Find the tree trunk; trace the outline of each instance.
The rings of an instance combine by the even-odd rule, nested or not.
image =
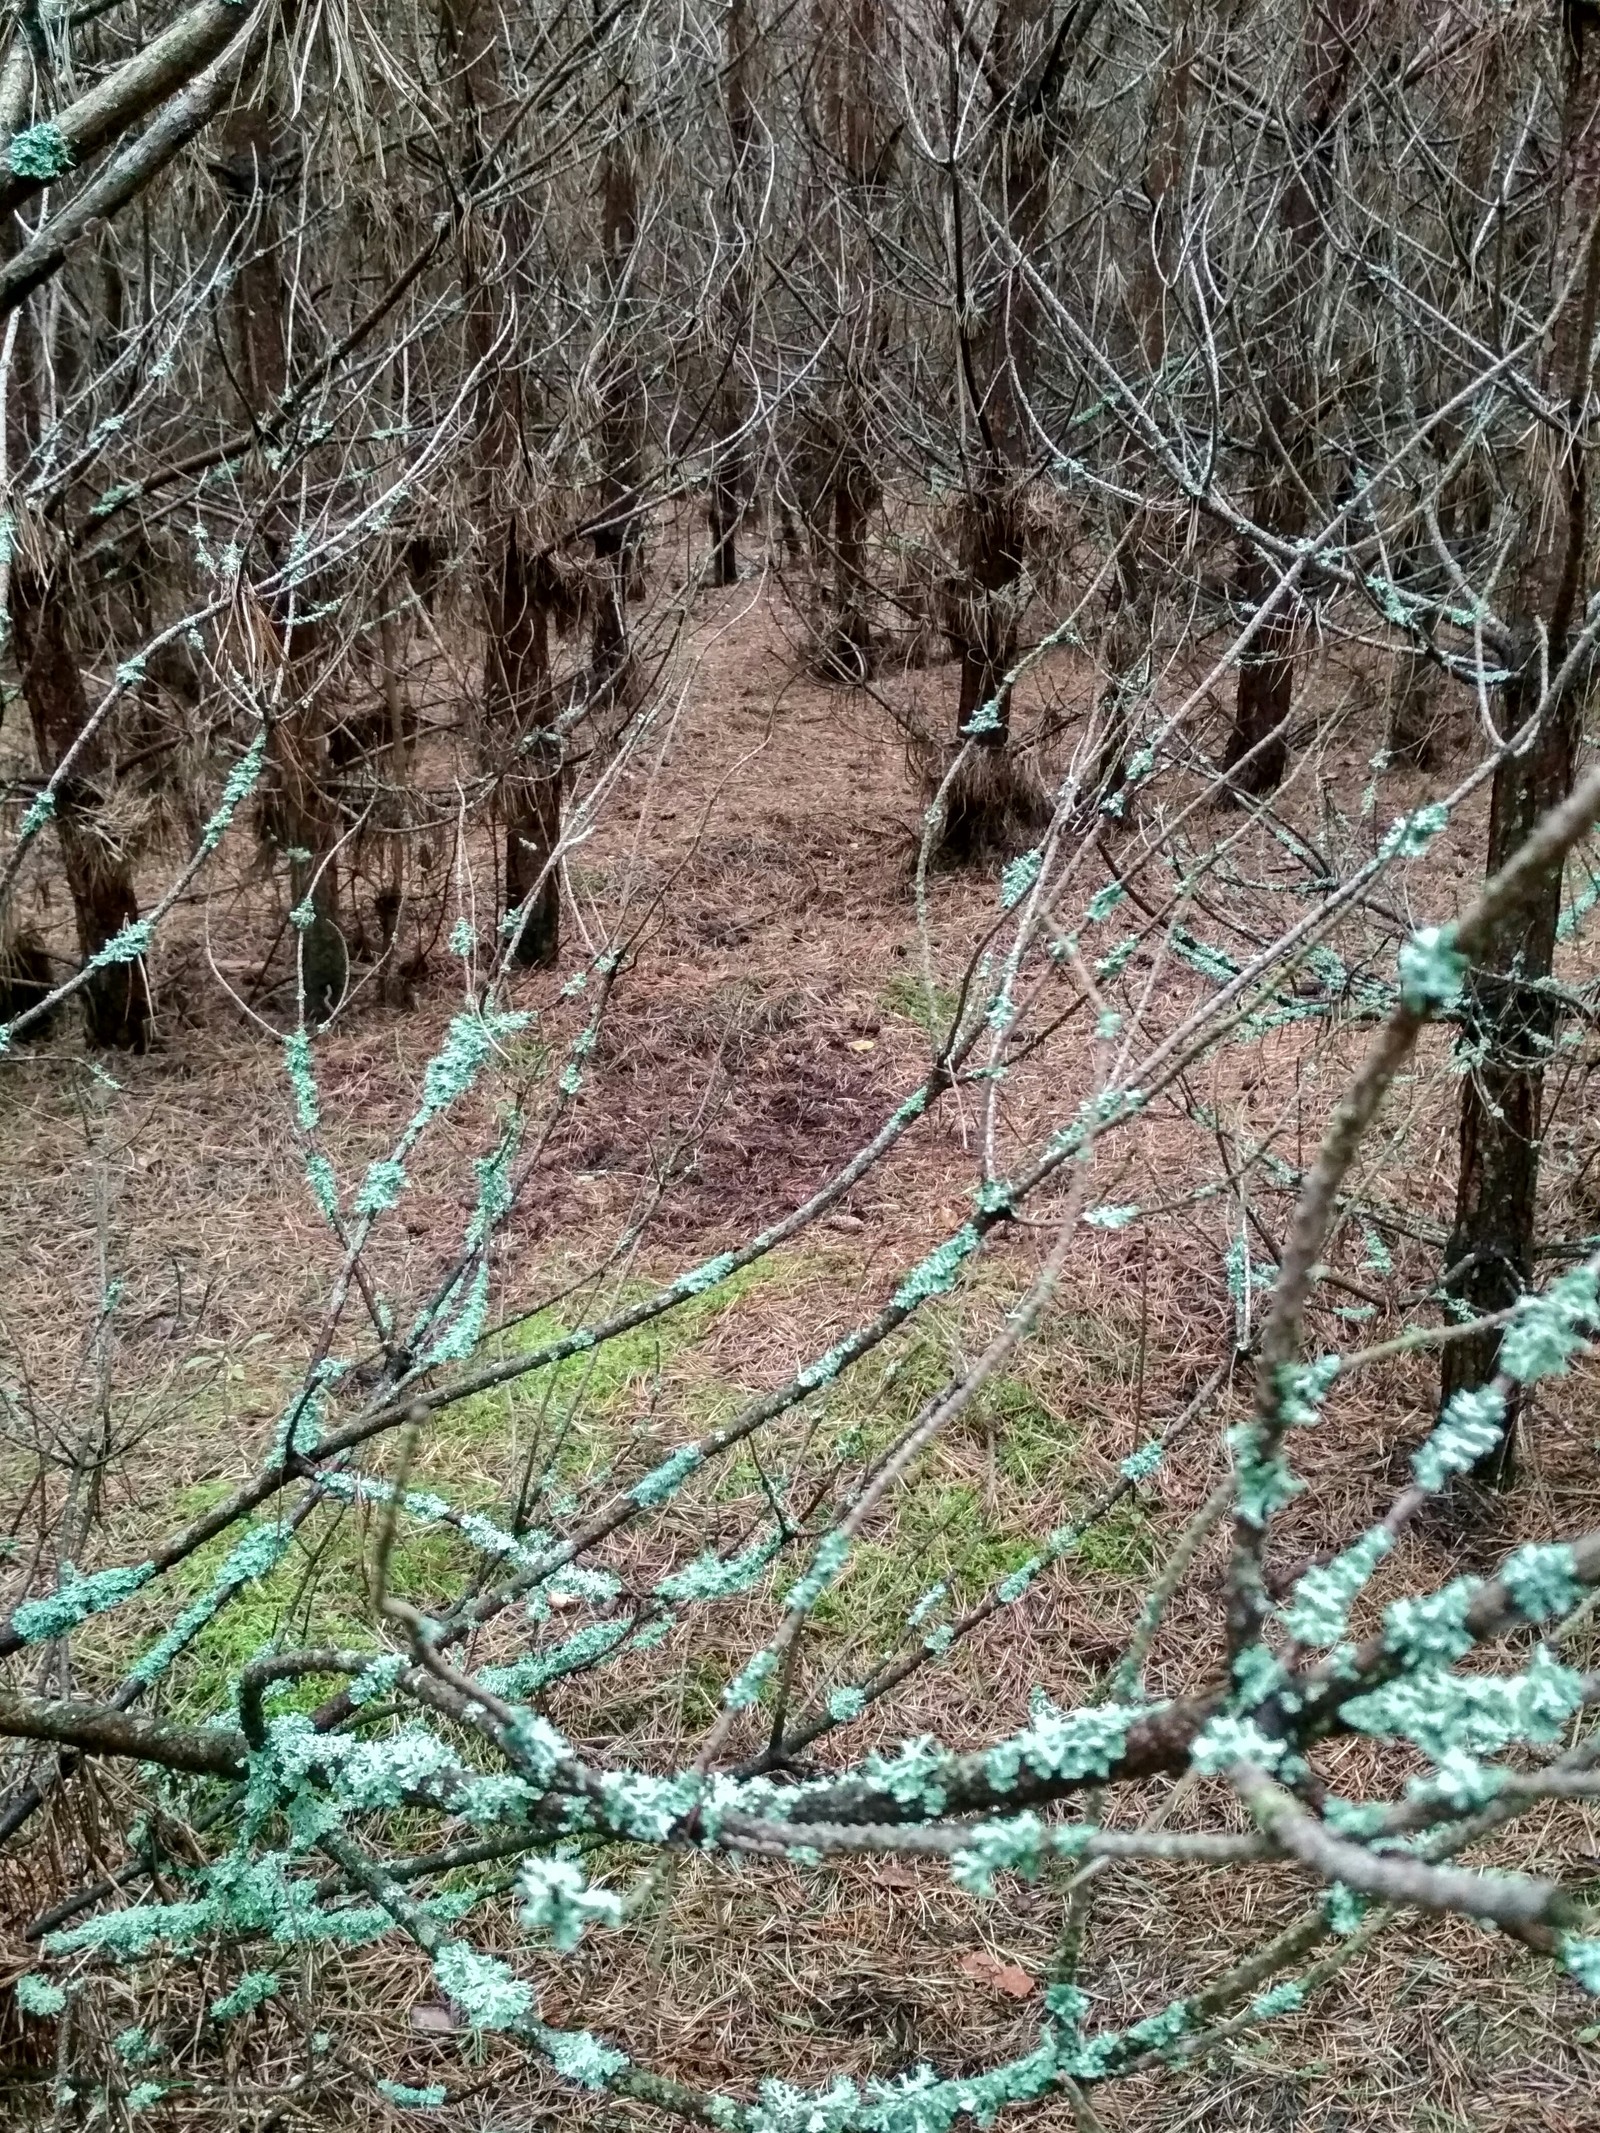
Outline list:
[[[1002,0],[995,19],[990,80],[996,103],[992,124],[997,219],[1007,245],[990,311],[977,333],[961,328],[961,367],[977,441],[960,511],[959,567],[948,632],[960,663],[956,726],[958,745],[977,739],[947,795],[943,856],[954,861],[984,858],[1027,842],[1051,812],[1044,791],[1018,766],[1010,745],[1009,673],[1017,656],[1026,561],[1025,491],[1031,454],[1029,400],[1036,376],[1039,341],[1038,301],[1026,268],[1037,255],[1051,191],[1051,150],[1059,91],[1045,56],[1047,10],[1036,0]],[[953,200],[959,307],[964,308],[969,265],[960,258],[963,239],[958,200]]]
[[[41,768],[49,776],[75,742],[90,718],[90,705],[71,645],[58,582],[18,558],[13,561],[9,589],[9,609],[22,687],[28,705]],[[85,748],[57,793],[55,824],[82,957],[88,961],[139,914],[131,868],[102,821],[98,782],[108,771],[106,751],[98,734]],[[91,976],[84,991],[89,1038],[97,1045],[142,1052],[149,1035],[149,998],[143,963],[136,960],[106,965]]]
[[[278,837],[288,859],[290,898],[299,945],[299,974],[308,1016],[324,1021],[338,1008],[348,981],[348,955],[340,915],[338,857],[341,829],[330,785],[328,720],[323,700],[323,648],[318,625],[300,620],[295,610],[316,596],[305,583],[270,603],[285,655],[285,707],[273,721],[269,739]],[[276,408],[286,388],[290,301],[279,242],[278,199],[297,174],[297,158],[274,136],[270,109],[240,109],[226,123],[223,155],[214,164],[245,254],[229,290],[233,375],[247,416],[252,421]],[[262,517],[263,540],[275,565],[287,560],[295,530],[292,507],[275,503]]]
[[[540,596],[539,563],[525,555],[514,524],[507,529],[490,618],[489,638],[491,714],[494,730],[510,743],[513,763],[501,783],[505,865],[504,906],[520,919],[512,941],[512,954],[523,967],[551,967],[559,960],[559,880],[553,861],[560,837],[560,765],[551,723],[548,605]]]
[[[13,537],[4,595],[21,682],[41,769],[48,778],[83,732],[92,712],[70,637],[62,581],[18,550]],[[102,788],[111,768],[103,729],[79,754],[73,770],[57,790],[55,826],[80,952],[86,963],[139,914],[131,866],[101,818]],[[148,1043],[150,1004],[143,961],[109,964],[91,975],[84,989],[87,1030],[92,1044],[142,1052]],[[8,456],[30,450],[41,429],[37,306],[20,321],[16,355],[16,390],[11,408],[0,408],[0,420],[9,423]],[[9,140],[24,118],[34,86],[34,44],[18,25],[0,69],[0,132]],[[24,938],[0,940],[0,953],[9,964],[33,958],[35,978],[49,973],[35,944]],[[18,249],[21,234],[14,213],[0,214],[0,258],[10,259]]]
[[[1542,672],[1556,673],[1581,617],[1592,564],[1589,396],[1600,282],[1600,159],[1594,143],[1600,116],[1600,8],[1568,2],[1561,12],[1564,77],[1556,241],[1552,249],[1550,296],[1573,278],[1577,284],[1549,336],[1542,382],[1548,399],[1566,412],[1534,436],[1523,486],[1524,558],[1518,589],[1518,657],[1503,699],[1507,736],[1541,708]],[[1564,869],[1548,868],[1518,909],[1501,923],[1467,980],[1461,1017],[1461,1042],[1472,1065],[1463,1082],[1455,1220],[1446,1250],[1449,1292],[1480,1314],[1504,1309],[1527,1289],[1533,1276],[1544,1081],[1559,1022],[1559,1001],[1550,988]],[[1493,780],[1487,866],[1491,874],[1507,861],[1543,814],[1571,791],[1590,689],[1584,672],[1543,705],[1540,729],[1525,753],[1502,757]],[[1444,1347],[1440,1400],[1486,1383],[1496,1372],[1499,1330],[1487,1329]],[[1500,1446],[1473,1473],[1479,1482],[1501,1485],[1515,1473],[1519,1417],[1513,1400]]]
[[[1112,509],[1111,534],[1117,557],[1101,651],[1104,681],[1094,706],[1099,735],[1093,799],[1100,812],[1114,821],[1122,815],[1128,761],[1153,679],[1152,649],[1160,578],[1150,559],[1165,535],[1159,517],[1131,505]],[[1179,274],[1182,226],[1179,201],[1188,155],[1190,112],[1196,58],[1193,0],[1176,0],[1169,50],[1154,92],[1146,137],[1142,188],[1150,215],[1146,239],[1132,283],[1133,333],[1157,392],[1168,351],[1168,305]],[[1135,468],[1126,485],[1136,491],[1140,475]]]
[[[1544,1077],[1559,1025],[1558,1002],[1549,988],[1565,872],[1559,863],[1540,878],[1518,912],[1502,926],[1467,980],[1461,1014],[1461,1048],[1476,1063],[1462,1080],[1456,1217],[1445,1252],[1450,1294],[1480,1315],[1503,1311],[1528,1289],[1533,1277]],[[1538,740],[1526,756],[1504,758],[1492,786],[1487,872],[1494,873],[1512,857],[1544,813],[1570,792],[1581,734],[1584,692],[1575,689],[1547,708]],[[1501,1335],[1491,1328],[1445,1345],[1441,1376],[1441,1401],[1486,1383],[1495,1374]],[[1511,1477],[1516,1461],[1516,1414],[1513,1406],[1500,1445],[1477,1469],[1476,1479],[1499,1485]],[[1506,690],[1507,731],[1514,730],[1539,701],[1537,674]]]
[[[523,405],[518,375],[496,352],[504,343],[501,291],[479,271],[476,256],[463,246],[461,268],[468,287],[468,328],[473,357],[487,371],[479,398],[471,470],[482,543],[476,579],[484,625],[484,703],[480,749],[494,770],[503,841],[502,901],[505,917],[516,926],[510,952],[523,967],[551,967],[559,954],[560,885],[552,857],[559,848],[563,768],[550,679],[548,566],[528,547],[515,506],[515,482],[523,462]],[[499,58],[500,15],[481,0],[467,0],[459,9],[445,0],[441,23],[459,65],[456,79],[466,167],[474,180],[482,179],[489,142],[499,134],[508,104]],[[522,207],[515,194],[494,211],[496,246],[515,275],[529,238]]]
[[[633,691],[633,664],[628,623],[629,581],[637,570],[640,527],[638,494],[642,465],[644,384],[628,334],[630,284],[637,269],[638,193],[634,146],[628,135],[629,99],[622,95],[617,130],[606,149],[601,169],[602,257],[608,308],[607,342],[601,353],[599,454],[602,470],[599,523],[591,538],[601,574],[591,640],[591,701],[626,707]]]
[[[1316,493],[1319,440],[1313,412],[1315,304],[1324,251],[1323,208],[1331,186],[1334,133],[1344,113],[1357,42],[1372,16],[1374,0],[1306,0],[1301,24],[1301,108],[1287,131],[1294,164],[1278,202],[1286,257],[1269,326],[1271,381],[1265,392],[1256,449],[1260,465],[1251,506],[1253,522],[1277,541],[1291,544],[1307,532],[1307,491]],[[1239,665],[1234,724],[1223,755],[1230,789],[1236,797],[1261,797],[1275,789],[1288,770],[1289,754],[1287,723],[1294,691],[1296,632],[1292,616],[1279,607],[1264,621]],[[1278,573],[1251,543],[1241,553],[1235,584],[1239,602],[1258,609],[1278,582]]]
[[[872,672],[873,650],[867,565],[869,526],[882,494],[869,444],[873,388],[878,373],[872,219],[886,181],[892,143],[879,91],[883,16],[881,0],[820,0],[815,19],[818,89],[815,130],[828,155],[815,212],[826,286],[839,291],[832,319],[833,374],[824,389],[816,443],[823,473],[817,520],[828,574],[821,663],[846,681],[864,681]]]

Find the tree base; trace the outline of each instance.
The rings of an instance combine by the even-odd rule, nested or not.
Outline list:
[[[1034,845],[1055,814],[1052,795],[1037,774],[1010,744],[972,749],[943,795],[943,822],[934,839],[933,862],[941,868],[955,869],[988,865],[1011,858]],[[931,795],[937,781],[929,771],[924,774]]]
[[[48,953],[38,935],[26,929],[0,945],[0,1023],[6,1023],[38,1006],[54,989],[55,982]],[[29,1025],[18,1041],[38,1041],[50,1033],[60,1010],[53,1010]]]

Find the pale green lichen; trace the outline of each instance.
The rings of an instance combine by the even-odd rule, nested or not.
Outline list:
[[[1287,1980],[1259,1995],[1251,2002],[1248,2012],[1255,2019],[1268,2020],[1299,2010],[1305,2002],[1307,1988],[1297,1980]]]
[[[1515,1742],[1553,1742],[1583,1699],[1583,1678],[1539,1649],[1523,1674],[1507,1676],[1458,1675],[1438,1669],[1422,1670],[1351,1699],[1341,1708],[1343,1718],[1359,1732],[1411,1741],[1437,1764],[1457,1750],[1481,1757],[1499,1753]]]
[[[1466,1472],[1493,1451],[1501,1439],[1507,1409],[1504,1394],[1493,1384],[1453,1395],[1436,1426],[1412,1459],[1412,1470],[1419,1485],[1431,1493],[1438,1492],[1452,1475]]]
[[[434,1974],[443,1992],[457,2006],[472,2027],[489,2031],[512,2028],[529,2014],[533,2006],[533,1989],[515,1975],[503,1961],[483,1955],[464,1942],[445,1942],[434,1955]]]
[[[1000,902],[1003,910],[1010,911],[1018,904],[1038,880],[1042,866],[1042,852],[1035,848],[1020,855],[1009,863],[1002,872],[1000,887]]]
[[[1234,1457],[1236,1501],[1240,1516],[1259,1528],[1264,1528],[1271,1516],[1301,1492],[1306,1484],[1294,1475],[1280,1451],[1266,1449],[1268,1441],[1259,1422],[1253,1420],[1230,1427],[1225,1436]]]
[[[45,184],[71,170],[75,160],[75,151],[57,123],[46,120],[16,133],[9,144],[8,159],[12,174],[19,179]]]
[[[1160,1439],[1151,1439],[1121,1461],[1119,1471],[1122,1478],[1136,1484],[1144,1481],[1160,1467],[1166,1449]]]
[[[993,1897],[995,1873],[1005,1871],[1016,1872],[1029,1880],[1039,1873],[1046,1830],[1036,1814],[1024,1813],[1010,1819],[977,1824],[968,1831],[966,1845],[950,1858],[951,1879],[970,1893],[984,1898]]]
[[[570,2031],[542,2030],[540,2041],[558,2075],[577,2086],[599,2091],[627,2069],[630,2063],[628,2056],[585,2030]]]
[[[12,1612],[11,1626],[24,1645],[32,1645],[68,1634],[86,1619],[119,1606],[155,1575],[155,1565],[147,1560],[144,1564],[107,1569],[79,1579],[71,1563],[61,1564],[63,1582],[53,1594],[20,1603]]]
[[[263,1524],[250,1529],[225,1560],[208,1591],[200,1595],[183,1610],[165,1634],[139,1657],[129,1671],[131,1678],[146,1684],[155,1682],[216,1614],[247,1584],[271,1573],[292,1544],[293,1534],[290,1526]]]
[[[141,959],[149,952],[153,937],[151,920],[145,919],[127,922],[88,958],[85,969],[92,970],[120,965]]]
[[[1475,1640],[1466,1618],[1481,1588],[1479,1580],[1464,1577],[1432,1594],[1405,1597],[1392,1603],[1383,1616],[1385,1646],[1411,1668],[1447,1666],[1472,1649]]]
[[[1500,1575],[1520,1613],[1530,1622],[1540,1622],[1566,1613],[1578,1605],[1584,1594],[1577,1577],[1577,1556],[1568,1544],[1528,1544],[1516,1551],[1503,1566]]]
[[[1286,1427],[1305,1428],[1313,1426],[1319,1421],[1327,1395],[1341,1368],[1341,1358],[1329,1353],[1306,1364],[1279,1365],[1274,1375],[1280,1418]]]
[[[571,1952],[591,1925],[618,1926],[622,1917],[622,1901],[613,1891],[590,1887],[580,1866],[573,1860],[558,1857],[531,1859],[525,1866],[517,1886],[522,1900],[519,1916],[522,1926],[546,1939],[559,1951]]]
[[[312,1065],[312,1049],[308,1032],[300,1027],[284,1039],[285,1068],[294,1100],[297,1122],[302,1132],[309,1135],[316,1132],[320,1124],[320,1103]]]
[[[627,1492],[630,1500],[641,1507],[652,1508],[667,1502],[703,1462],[703,1455],[698,1445],[687,1445],[677,1450],[643,1477]]]
[[[1589,1993],[1600,1997],[1600,1939],[1583,1937],[1567,1934],[1562,1936],[1558,1944],[1559,1953],[1564,1967]]]
[[[20,2012],[37,2019],[49,2019],[58,2016],[65,2010],[68,1998],[64,1989],[41,1973],[31,1972],[18,1977],[13,1987],[13,1999]]]
[[[409,1182],[403,1163],[393,1159],[375,1159],[369,1165],[355,1201],[354,1212],[359,1217],[371,1217],[391,1209],[397,1204]]]
[[[229,1993],[212,2002],[210,2012],[213,2019],[220,2022],[231,2020],[253,2011],[277,1995],[280,1989],[280,1977],[276,1971],[258,1970],[245,1973]]]
[[[742,1709],[754,1704],[777,1669],[778,1655],[773,1651],[764,1649],[754,1655],[724,1691],[723,1702],[729,1709]]]
[[[1450,813],[1446,804],[1436,802],[1419,808],[1395,821],[1384,837],[1379,847],[1380,857],[1416,858],[1424,856],[1436,839],[1449,825]]]
[[[1518,1383],[1530,1384],[1549,1376],[1564,1374],[1570,1357],[1585,1345],[1585,1337],[1599,1315],[1596,1270],[1586,1265],[1573,1269],[1541,1296],[1524,1298],[1501,1341],[1500,1368]]]
[[[1201,1774],[1214,1774],[1227,1771],[1239,1764],[1252,1764],[1267,1770],[1275,1769],[1287,1754],[1286,1743],[1268,1735],[1251,1719],[1221,1714],[1209,1721],[1192,1744],[1189,1757],[1193,1766]]]
[[[1024,1767],[1044,1778],[1076,1779],[1108,1776],[1125,1749],[1129,1729],[1142,1712],[1142,1708],[1108,1703],[1063,1711],[1042,1697],[1037,1700],[1031,1727],[989,1749],[982,1760],[989,1781],[1007,1790],[1013,1786]]]
[[[1447,926],[1420,928],[1400,950],[1398,964],[1403,1005],[1413,1014],[1426,1015],[1450,1009],[1458,1002],[1468,963],[1454,946],[1454,928]]]
[[[850,1554],[850,1541],[846,1534],[836,1530],[826,1535],[818,1545],[811,1566],[784,1596],[784,1605],[789,1611],[809,1613],[843,1568]]]
[[[1082,1218],[1085,1225],[1093,1228],[1116,1231],[1127,1227],[1139,1218],[1142,1209],[1136,1204],[1111,1205],[1107,1204],[1087,1211]]]
[[[747,1591],[757,1582],[782,1543],[780,1534],[759,1540],[737,1555],[726,1559],[707,1551],[679,1570],[660,1579],[654,1588],[655,1597],[674,1602],[699,1603],[734,1596]]]
[[[954,1285],[964,1263],[980,1246],[978,1231],[968,1222],[933,1250],[906,1278],[894,1294],[893,1303],[898,1310],[911,1310],[932,1297],[947,1293]]]
[[[1393,1537],[1383,1526],[1375,1527],[1330,1563],[1315,1567],[1298,1579],[1283,1617],[1286,1629],[1300,1642],[1315,1647],[1332,1647],[1346,1634],[1350,1609],[1394,1546]]]

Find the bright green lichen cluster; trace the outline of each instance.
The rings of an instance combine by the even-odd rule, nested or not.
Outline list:
[[[1505,1676],[1465,1676],[1425,1667],[1345,1702],[1341,1715],[1360,1732],[1410,1741],[1438,1764],[1453,1752],[1463,1750],[1476,1757],[1497,1754],[1514,1743],[1553,1742],[1583,1699],[1583,1677],[1560,1664],[1542,1649],[1535,1652],[1526,1672]]]
[[[1239,1516],[1263,1530],[1272,1516],[1304,1489],[1305,1483],[1293,1473],[1287,1460],[1266,1433],[1258,1420],[1252,1420],[1232,1426],[1226,1435],[1234,1460],[1236,1499]]]
[[[1567,1544],[1540,1545],[1528,1544],[1516,1551],[1503,1566],[1500,1575],[1520,1613],[1530,1622],[1541,1622],[1576,1608],[1584,1594],[1577,1578],[1577,1558],[1574,1550]]]
[[[703,1455],[698,1445],[686,1445],[674,1452],[642,1478],[628,1492],[632,1501],[644,1508],[654,1508],[670,1500],[682,1485],[703,1464]]]
[[[1119,1471],[1122,1478],[1136,1484],[1144,1481],[1159,1468],[1165,1453],[1165,1446],[1161,1440],[1155,1439],[1147,1442],[1121,1461]]]
[[[126,922],[115,935],[101,945],[87,960],[85,968],[92,970],[138,961],[149,953],[153,937],[152,923],[147,919]]]
[[[1010,911],[1018,904],[1038,880],[1042,866],[1042,852],[1037,847],[1020,855],[1006,866],[1001,875],[1000,898],[1002,909]]]
[[[994,1892],[994,1876],[1000,1872],[1015,1872],[1030,1880],[1038,1875],[1046,1841],[1055,1837],[1034,1814],[1025,1813],[1007,1820],[977,1824],[969,1831],[966,1846],[954,1854],[949,1865],[953,1881],[971,1893],[988,1899]],[[1088,1831],[1080,1833],[1086,1843]]]
[[[374,2085],[376,2092],[399,2108],[424,2110],[442,2108],[449,2099],[449,2090],[441,2085],[413,2087],[380,2079]]]

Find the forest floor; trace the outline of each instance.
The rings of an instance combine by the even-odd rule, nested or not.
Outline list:
[[[769,596],[744,587],[703,600],[671,748],[630,774],[571,866],[563,977],[620,906],[653,911],[603,1028],[591,1091],[567,1110],[496,1254],[496,1306],[553,1321],[694,1263],[796,1205],[865,1140],[918,1081],[930,1052],[909,871],[921,803],[895,726],[868,696],[798,676]],[[117,1418],[98,1511],[118,1551],[215,1499],[257,1463],[316,1330],[333,1263],[288,1125],[281,1045],[227,1001],[209,961],[244,992],[270,918],[244,863],[183,921],[155,968],[158,1047],[97,1077],[58,1033],[0,1086],[0,1338],[37,1430],[68,1448],[97,1386]],[[614,2034],[659,2070],[749,2093],[761,2074],[807,2082],[928,2063],[970,2071],[1026,2047],[1060,1923],[1060,1886],[1010,1887],[980,1906],[929,1865],[732,1868],[695,1857],[674,1863],[627,1927],[551,1970],[544,2013]],[[1230,1355],[1236,1327],[1223,1261],[1239,1217],[1225,1196],[1128,1229],[1087,1231],[1041,1337],[939,1447],[821,1626],[832,1679],[884,1646],[935,1578],[975,1598],[1108,1481]],[[1386,1938],[1300,2014],[1243,2033],[1199,2065],[1097,2094],[1105,2128],[1582,2132],[1600,2127],[1600,2031],[1591,2001],[1527,1951],[1458,1923]],[[439,1418],[418,1469],[482,1504],[504,1504],[530,1466],[556,1458],[572,1484],[641,1462],[785,1375],[866,1313],[969,1208],[981,1118],[950,1099],[839,1207],[743,1282],[618,1345],[591,1374],[480,1398]],[[1022,1721],[1035,1685],[1062,1702],[1099,1687],[1135,1620],[1147,1574],[1222,1472],[1221,1432],[1248,1394],[1235,1370],[1170,1461],[1037,1588],[845,1735],[851,1755],[928,1730],[959,1746]],[[1286,1161],[1305,1158],[1362,1031],[1335,1015],[1219,1051],[1195,1094],[1212,1125],[1170,1106],[1099,1170],[1096,1196],[1149,1205],[1217,1173],[1218,1145],[1275,1128]],[[1294,1913],[1278,1881],[1247,1873],[1213,1881],[1152,1866],[1104,1877],[1083,1978],[1107,2008],[1151,2013]],[[385,1147],[464,988],[461,969],[440,943],[403,1013],[366,996],[316,1047],[327,1145],[344,1179]],[[1382,1508],[1428,1420],[1429,1368],[1413,1360],[1334,1402],[1300,1462],[1312,1485],[1283,1519],[1283,1562],[1345,1544]],[[715,1645],[669,1646],[651,1684],[595,1676],[552,1693],[552,1716],[593,1746],[664,1769],[713,1715],[725,1675],[774,1618],[768,1590],[715,1613]],[[888,1439],[952,1362],[980,1346],[1044,1249],[1024,1232],[830,1399],[814,1440],[835,1454]],[[1406,1562],[1434,1581],[1524,1538],[1600,1523],[1592,1385],[1574,1379],[1540,1402],[1523,1479],[1486,1534],[1416,1533]],[[415,2085],[461,2079],[459,2048],[416,1960],[320,1955],[322,2019],[351,2066]],[[421,1295],[466,1222],[485,1111],[448,1122],[373,1256],[397,1294]],[[1440,1219],[1454,1148],[1447,1074],[1408,1089],[1361,1188]],[[1372,717],[1358,707],[1286,807],[1361,827]],[[1003,1113],[1001,1158],[1076,1108],[1087,1068],[1070,1041],[1017,1079]],[[52,1846],[81,1862],[81,1806],[0,1877],[0,1976],[27,1963],[19,1928],[50,1888]],[[1214,1544],[1151,1671],[1157,1689],[1193,1682],[1215,1661],[1221,1543]],[[997,910],[992,879],[941,875],[930,887],[930,927],[946,989]],[[714,1503],[714,1536],[665,1523],[608,1559],[641,1580],[697,1546],[734,1541],[762,1482],[753,1466]],[[312,1627],[308,1555],[208,1651],[213,1677],[285,1625]],[[452,2123],[599,2120],[536,2086],[508,2091],[496,2052]],[[1371,1338],[1438,1269],[1427,1235],[1395,1250],[1392,1275],[1346,1266],[1345,1304],[1376,1292]],[[530,1080],[582,1019],[548,979],[528,978]],[[0,1477],[26,1568],[42,1501],[16,1444]],[[316,1588],[315,1628],[360,1603],[359,1550]],[[357,2082],[315,2109],[325,2124],[395,2115]],[[1431,796],[1438,779],[1389,776],[1378,820]],[[895,685],[933,708],[952,680],[936,666]],[[287,2009],[272,2047],[287,2070],[304,2044]],[[420,1544],[402,1566],[419,1584],[445,1570]],[[1569,1830],[1554,1808],[1520,1863]],[[1353,1791],[1360,1743],[1327,1758]],[[123,1781],[96,1776],[108,1832]],[[621,1261],[615,1240],[645,1208],[650,1221]],[[116,1659],[84,1632],[79,1665]],[[1065,2100],[1033,2122],[1069,2127]]]

